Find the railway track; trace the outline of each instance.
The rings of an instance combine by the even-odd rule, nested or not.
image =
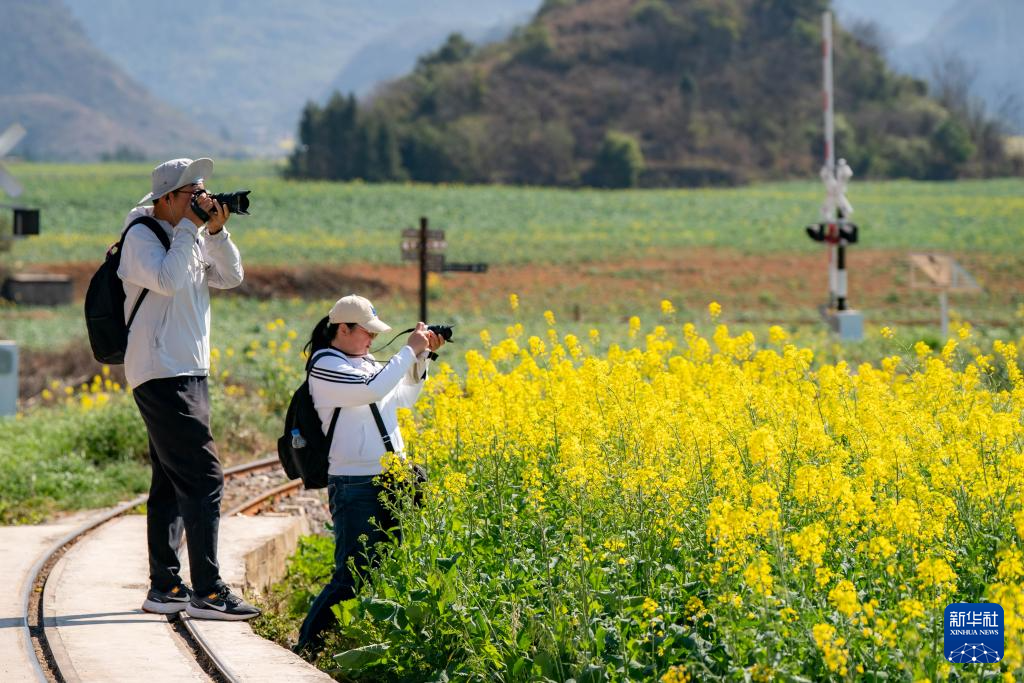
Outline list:
[[[54,542],[33,565],[20,597],[23,608],[23,643],[36,680],[72,683],[87,680],[77,672],[56,626],[54,589],[49,581],[51,573],[66,553],[89,535],[136,509],[147,501],[148,496],[142,495],[82,524]],[[223,519],[237,515],[256,515],[269,506],[301,491],[301,481],[287,482],[275,456],[225,469],[225,495]],[[190,651],[208,680],[233,682],[242,680],[201,627],[183,614],[167,616],[180,642],[179,650]]]

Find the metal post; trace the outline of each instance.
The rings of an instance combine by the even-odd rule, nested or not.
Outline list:
[[[823,87],[824,145],[824,172],[830,180],[835,178],[834,122],[833,81],[832,18],[830,12],[824,12],[822,20],[823,39],[822,46]],[[835,307],[837,303],[838,274],[837,267],[838,256],[836,246],[839,240],[838,227],[835,223],[836,217],[833,211],[829,211],[829,215],[823,216],[827,226],[828,238],[829,292],[829,309]]]
[[[838,311],[843,311],[847,310],[847,278],[845,258],[845,244],[841,240],[836,248],[837,252],[837,268],[836,273],[837,277],[836,288],[836,307]]]
[[[419,263],[420,269],[419,278],[420,314],[419,321],[428,322],[427,311],[427,239],[428,221],[426,217],[421,217],[420,222],[420,242]]]
[[[948,340],[949,330],[948,299],[948,293],[946,289],[942,289],[939,293],[940,310],[941,320],[941,337],[944,342],[947,338]]]

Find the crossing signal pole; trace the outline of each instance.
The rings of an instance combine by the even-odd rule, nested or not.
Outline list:
[[[822,68],[823,74],[824,162],[820,175],[826,190],[826,197],[821,210],[821,222],[806,226],[806,232],[811,239],[826,244],[828,255],[828,271],[829,297],[823,311],[826,320],[843,341],[856,341],[863,338],[863,317],[860,312],[850,309],[848,303],[848,285],[846,265],[846,247],[858,241],[858,226],[849,219],[854,210],[846,197],[846,190],[853,173],[844,158],[836,161],[834,123],[833,38],[831,13],[826,11],[823,16]]]

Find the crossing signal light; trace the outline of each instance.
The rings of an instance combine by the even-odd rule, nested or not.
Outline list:
[[[846,222],[838,223],[838,239],[848,244],[853,244],[857,242],[859,230],[857,224]],[[818,223],[805,226],[805,231],[812,240],[819,242],[828,241],[828,223]]]

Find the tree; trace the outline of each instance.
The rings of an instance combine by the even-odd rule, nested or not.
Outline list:
[[[644,158],[638,141],[628,134],[614,131],[607,131],[603,143],[586,178],[587,183],[596,187],[615,188],[627,188],[636,186],[641,172],[644,167]]]
[[[935,153],[928,174],[931,179],[952,179],[957,177],[959,168],[975,154],[976,149],[966,128],[954,117],[950,115],[935,131],[931,137],[932,148]]]
[[[469,58],[475,50],[474,44],[466,39],[461,33],[456,32],[449,35],[445,43],[436,51],[425,55],[419,58],[417,64],[417,69],[425,69],[435,65],[457,63]]]

